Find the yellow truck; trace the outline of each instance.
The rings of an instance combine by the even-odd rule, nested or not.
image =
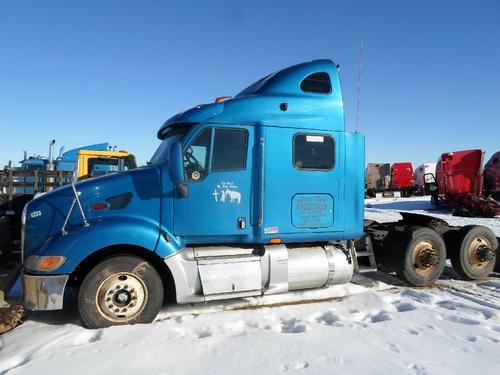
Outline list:
[[[120,151],[107,151],[85,150],[79,150],[77,155],[78,165],[77,175],[78,179],[85,179],[102,175],[114,172],[123,171],[136,168],[137,167],[134,155],[122,150]]]

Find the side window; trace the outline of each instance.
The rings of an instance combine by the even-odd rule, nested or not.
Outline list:
[[[191,181],[197,181],[202,179],[206,176],[208,168],[208,159],[210,155],[211,128],[206,128],[199,133],[185,150],[183,156],[184,172],[186,180]]]
[[[215,128],[212,162],[211,167],[212,172],[223,171],[240,170],[245,169],[246,165],[247,144],[248,134],[246,130],[242,129]]]
[[[316,134],[307,134],[299,133],[294,136],[293,141],[293,163],[295,167],[300,170],[323,170],[325,171],[333,169],[335,162],[335,144],[334,140],[330,135]]]
[[[332,89],[330,77],[328,73],[324,72],[319,72],[311,74],[302,80],[300,87],[302,91],[310,93],[327,94],[331,93]]]

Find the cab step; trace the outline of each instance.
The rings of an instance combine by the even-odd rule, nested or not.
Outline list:
[[[370,236],[366,235],[354,243],[356,244],[352,247],[353,253],[353,260],[354,272],[361,273],[377,272],[377,265]]]

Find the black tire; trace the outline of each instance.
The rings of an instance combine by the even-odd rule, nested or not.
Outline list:
[[[154,320],[162,306],[164,294],[162,280],[154,267],[142,258],[127,255],[123,255],[106,259],[93,268],[86,276],[80,288],[78,298],[78,308],[83,323],[89,328],[101,328],[116,325],[144,323],[149,323]]]
[[[500,238],[498,237],[497,236],[497,241],[499,244],[498,248],[497,246],[496,257],[496,264],[494,270],[496,272],[500,273]]]
[[[423,227],[414,229],[402,255],[402,259],[396,272],[400,278],[410,285],[420,287],[429,285],[435,282],[441,275],[444,269],[446,261],[446,247],[444,242],[440,235],[432,229]]]
[[[497,251],[497,257],[496,264],[494,270],[495,272],[500,273],[500,248],[498,248]]]
[[[463,279],[471,280],[484,279],[493,272],[496,260],[496,250],[498,247],[498,242],[496,236],[489,228],[482,226],[469,225],[462,227],[454,237],[453,246],[450,250],[450,259],[454,269]],[[485,259],[484,250],[489,248],[493,252],[489,254],[494,258],[488,260]],[[479,253],[483,249],[483,254]]]

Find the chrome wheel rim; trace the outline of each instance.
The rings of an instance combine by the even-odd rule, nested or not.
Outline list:
[[[413,251],[412,258],[412,262],[413,266],[417,273],[424,275],[428,275],[436,270],[439,262],[439,254],[436,247],[432,242],[428,241],[420,241],[415,247]]]
[[[478,254],[479,250],[484,247],[491,249],[491,244],[486,238],[482,237],[478,237],[473,240],[469,246],[467,254],[469,263],[471,264],[471,266],[477,269],[481,269],[485,267],[489,264],[490,260],[481,260]]]
[[[147,301],[148,293],[146,286],[141,279],[132,273],[122,272],[111,275],[105,279],[99,287],[96,297],[96,303],[100,312],[106,319],[117,322],[127,322],[137,317],[143,310]]]

